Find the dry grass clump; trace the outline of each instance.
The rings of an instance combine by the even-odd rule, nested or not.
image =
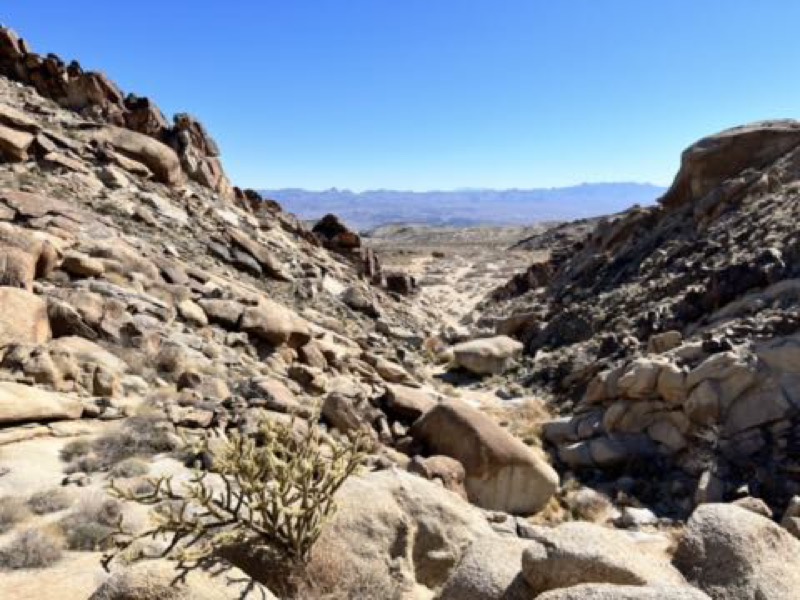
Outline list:
[[[132,458],[126,459],[112,467],[109,474],[113,478],[121,478],[125,479],[144,476],[148,474],[150,468],[148,463],[143,458],[133,457]]]
[[[122,504],[115,499],[106,497],[90,497],[85,499],[70,513],[61,520],[60,524],[65,536],[67,547],[72,550],[85,551],[99,551],[109,549],[113,544],[112,534],[117,530],[122,517]]]
[[[53,488],[33,494],[28,500],[27,504],[31,511],[38,515],[48,514],[60,511],[70,507],[73,502],[73,497],[68,491],[62,488]]]
[[[85,438],[80,438],[71,441],[64,445],[60,452],[61,459],[65,462],[71,462],[77,458],[87,456],[91,451],[91,442]]]
[[[542,424],[552,418],[545,402],[537,398],[527,398],[518,402],[508,402],[500,406],[492,405],[484,407],[484,411],[491,415],[502,425],[506,426],[509,432],[523,440],[527,445],[541,447],[541,440]]]
[[[573,520],[589,521],[595,523],[604,523],[613,517],[614,507],[607,496],[590,488],[582,487],[580,489],[567,493],[564,501],[568,508],[571,516]]]
[[[30,514],[28,508],[23,500],[17,497],[4,497],[0,499],[0,533],[4,533],[11,530],[16,524],[26,519]]]
[[[121,473],[130,471],[130,475],[120,474],[116,477],[133,477],[146,473],[141,464],[126,461],[137,458],[142,463],[141,458],[157,454],[176,450],[178,445],[169,422],[157,413],[130,417],[116,430],[90,441],[84,439],[72,441],[62,449],[61,456],[68,464],[65,468],[66,473],[84,472],[89,473],[108,470],[126,460],[125,467],[120,467]]]
[[[62,557],[63,541],[41,530],[35,529],[28,529],[17,534],[4,548],[0,549],[0,569],[11,570],[15,569],[46,568],[58,561]]]
[[[291,598],[295,600],[340,600],[363,599],[399,600],[404,596],[401,588],[388,571],[380,572],[373,563],[356,563],[351,557],[353,551],[341,544],[326,539],[313,549],[310,562],[298,575]]]

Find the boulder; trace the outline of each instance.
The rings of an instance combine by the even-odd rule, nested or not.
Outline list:
[[[408,473],[391,469],[349,478],[336,495],[337,512],[324,529],[315,547],[316,558],[309,567],[314,572],[316,560],[329,558],[332,552],[339,552],[349,563],[345,572],[348,579],[358,573],[372,573],[375,578],[384,582],[384,589],[396,591],[414,589],[418,586],[429,589],[423,597],[430,597],[430,590],[440,588],[448,579],[467,548],[477,539],[494,535],[490,526],[480,511],[440,486]]]
[[[23,289],[28,291],[32,291],[36,268],[34,257],[30,254],[18,248],[10,247],[0,247],[0,286],[5,286]]]
[[[50,392],[29,386],[11,382],[0,382],[0,425],[40,421],[75,419],[82,417],[83,405],[79,399],[65,395]]]
[[[23,344],[39,344],[47,342],[51,338],[51,333],[46,304],[41,298],[25,290],[8,287],[0,287],[0,305],[3,309],[0,318],[0,348],[14,343]]]
[[[431,481],[438,481],[447,489],[457,494],[466,500],[467,496],[464,482],[466,475],[463,465],[455,459],[445,456],[433,456],[425,458],[420,456],[415,456],[409,463],[407,468],[409,472],[419,475]]]
[[[147,166],[153,173],[157,180],[168,185],[179,185],[183,180],[183,174],[180,161],[176,153],[168,146],[149,136],[123,128],[112,126],[107,126],[93,134],[93,139],[99,142],[109,144],[122,154]]]
[[[247,577],[236,568],[218,573],[207,573],[200,569],[189,570],[184,579],[176,564],[163,559],[143,561],[115,572],[94,591],[88,600],[227,600],[231,598],[242,600],[276,600],[275,596],[264,587],[254,582],[249,582]]]
[[[702,139],[683,152],[681,159],[681,167],[671,187],[660,201],[665,207],[671,208],[700,199],[725,180],[738,174],[745,169],[759,169],[768,165],[784,154],[800,145],[800,122],[792,120],[774,120],[758,122],[730,129]]]
[[[201,299],[197,303],[206,314],[209,321],[218,324],[227,329],[237,329],[244,310],[244,306],[238,302],[233,300],[217,299]]]
[[[527,547],[522,558],[522,570],[526,580],[535,593],[587,583],[605,583],[634,586],[661,585],[682,586],[686,583],[681,573],[665,558],[643,550],[627,534],[590,523],[577,521],[565,523],[553,529],[541,527],[531,528],[526,537],[538,543]]]
[[[288,308],[271,300],[265,298],[260,301],[258,306],[244,308],[239,326],[241,330],[260,338],[275,346],[286,344],[293,348],[298,348],[306,344],[311,338],[310,328],[307,321]]]
[[[423,388],[416,388],[403,385],[394,385],[390,384],[386,386],[385,407],[389,415],[397,419],[407,423],[412,423],[435,406],[437,405],[437,400],[433,393]]]
[[[761,598],[773,600],[795,599],[800,589],[800,541],[770,519],[736,506],[725,504],[703,504],[694,511],[675,552],[674,563],[692,584],[704,591],[716,600],[730,600],[746,598]]]
[[[521,354],[523,347],[522,343],[506,336],[497,336],[489,338],[478,339],[460,343],[452,347],[454,361],[456,365],[479,375],[502,374],[508,367],[513,359]]]
[[[794,496],[790,501],[784,513],[780,524],[795,537],[800,539],[800,496]]]
[[[574,586],[553,590],[537,596],[535,600],[712,600],[704,593],[689,586],[638,586],[603,584],[582,584]]]
[[[5,161],[10,162],[21,162],[27,160],[28,156],[28,150],[34,140],[35,136],[31,133],[8,127],[4,125],[0,124],[0,154]]]
[[[521,573],[521,559],[523,552],[530,544],[524,540],[495,535],[479,538],[472,543],[440,593],[437,600],[528,600],[533,598],[533,593]]]
[[[519,514],[532,514],[542,509],[558,488],[559,480],[557,473],[542,457],[493,421],[490,417],[464,403],[456,401],[446,401],[429,410],[413,425],[410,432],[413,438],[423,443],[432,453],[449,456],[461,462],[466,472],[466,490],[471,501],[484,508]]]

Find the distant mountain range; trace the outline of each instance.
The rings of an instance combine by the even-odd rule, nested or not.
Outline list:
[[[636,204],[652,204],[666,189],[656,185],[636,183],[588,183],[575,186],[558,188],[493,190],[489,189],[472,189],[418,192],[389,190],[378,190],[358,192],[333,188],[321,191],[298,189],[259,190],[264,196],[278,201],[287,210],[306,220],[315,220],[329,213],[337,214],[354,229],[365,230],[392,223],[405,223],[441,226],[509,225],[528,224],[545,221],[578,219],[618,212]]]

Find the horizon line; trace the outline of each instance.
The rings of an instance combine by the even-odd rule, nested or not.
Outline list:
[[[664,184],[645,181],[597,181],[595,182],[584,182],[560,186],[534,187],[476,187],[478,186],[455,188],[402,189],[386,187],[353,189],[355,188],[333,186],[325,188],[308,188],[297,186],[285,186],[277,187],[255,186],[252,189],[262,192],[299,191],[313,193],[321,193],[334,191],[339,192],[346,192],[358,195],[377,192],[390,192],[414,194],[419,193],[448,193],[489,191],[494,192],[520,192],[560,190],[587,186],[626,185],[647,186],[666,190],[672,184]]]

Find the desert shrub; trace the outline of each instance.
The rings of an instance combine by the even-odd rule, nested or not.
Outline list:
[[[324,544],[319,544],[313,549],[310,562],[300,571],[295,573],[295,582],[290,595],[295,600],[338,600],[367,599],[400,600],[403,596],[402,587],[392,578],[388,568],[384,573],[371,562],[354,562],[352,551],[343,544],[329,540]]]
[[[34,529],[28,529],[16,535],[4,548],[0,549],[0,568],[7,569],[45,568],[55,563],[61,558],[63,545],[61,541],[43,531]]]
[[[82,473],[93,473],[103,470],[105,465],[97,455],[92,453],[85,455],[76,457],[64,467],[64,472],[68,474],[81,472]]]
[[[127,419],[119,430],[97,438],[92,445],[93,450],[104,465],[111,466],[129,458],[152,455],[175,450],[176,444],[168,423],[162,416],[151,414],[131,417]]]
[[[113,544],[113,534],[119,527],[122,517],[122,504],[114,498],[90,497],[85,499],[69,514],[61,520],[60,525],[64,533],[67,546],[70,550],[89,551],[108,550]]]
[[[88,455],[91,451],[91,443],[88,439],[82,438],[71,441],[64,445],[60,452],[61,459],[65,462],[71,462],[77,458]]]
[[[221,447],[211,450],[208,438],[199,440],[196,452],[212,455],[213,472],[197,470],[190,481],[176,485],[170,476],[154,479],[152,493],[137,494],[112,482],[111,491],[119,497],[153,506],[154,527],[135,536],[119,530],[117,549],[106,557],[106,565],[134,542],[143,538],[167,536],[171,543],[157,556],[177,559],[184,564],[207,564],[226,559],[269,587],[276,584],[275,578],[294,571],[297,566],[305,564],[326,520],[335,509],[334,494],[365,459],[366,437],[361,434],[349,438],[334,439],[324,434],[315,417],[307,426],[295,427],[295,422],[262,421],[257,436],[251,437],[234,432]]]
[[[4,533],[12,529],[15,525],[28,517],[29,513],[27,506],[22,499],[15,497],[4,497],[0,499],[0,533]]]
[[[147,462],[140,458],[135,457],[126,459],[112,467],[110,471],[110,476],[113,478],[130,478],[144,476],[149,472],[149,466]]]
[[[31,511],[38,515],[47,514],[63,510],[71,506],[73,500],[71,494],[66,490],[62,488],[53,488],[51,489],[35,493],[28,499],[27,504]]]

